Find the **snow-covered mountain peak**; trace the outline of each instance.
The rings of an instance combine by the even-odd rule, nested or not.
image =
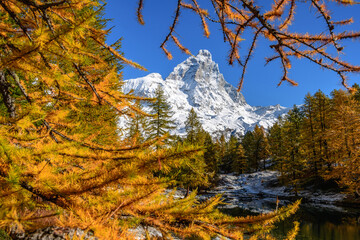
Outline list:
[[[170,73],[166,80],[170,85],[178,86],[182,91],[192,96],[194,103],[200,105],[212,99],[212,104],[206,106],[215,109],[223,107],[223,103],[226,102],[226,105],[232,105],[236,104],[245,105],[246,103],[244,98],[241,93],[236,90],[233,86],[226,82],[223,76],[220,72],[218,65],[211,59],[211,53],[207,50],[200,50],[198,55],[190,57],[175,67],[172,73]]]
[[[160,73],[151,73],[146,76],[144,77],[147,78],[155,78],[162,79],[162,77]]]
[[[204,49],[203,50],[199,50],[198,55],[196,57],[198,58],[202,58],[203,60],[207,59],[212,60],[212,56],[211,54],[208,50]]]
[[[175,114],[173,118],[179,127],[175,133],[181,135],[185,133],[184,124],[189,111],[194,108],[205,130],[212,134],[214,137],[225,132],[228,134],[242,134],[246,131],[254,128],[256,124],[268,127],[274,123],[279,115],[285,113],[287,109],[278,105],[266,107],[253,107],[247,104],[242,94],[234,87],[225,80],[219,69],[218,65],[212,59],[211,53],[207,50],[200,50],[197,56],[191,56],[181,63],[177,65],[165,80],[157,73],[153,73],[141,78],[126,80],[123,87],[123,92],[127,93],[133,89],[135,95],[153,97],[157,86],[161,85]]]
[[[218,66],[212,59],[211,54],[208,50],[200,50],[197,56],[192,56],[188,58],[184,61],[176,66],[173,71],[167,78],[167,79],[184,81],[189,80],[195,80],[199,81],[201,79],[205,77],[204,72],[207,76],[214,75],[219,75],[220,73]]]

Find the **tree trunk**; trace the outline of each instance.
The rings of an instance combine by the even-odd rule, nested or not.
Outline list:
[[[266,161],[267,160],[263,159],[263,169],[265,172],[266,168]]]
[[[186,198],[189,194],[189,184],[187,187],[187,190],[184,198]]]
[[[4,103],[8,111],[11,118],[15,118],[16,114],[15,109],[15,102],[13,98],[10,93],[11,84],[7,81],[6,76],[4,71],[0,71],[0,90],[3,100]]]

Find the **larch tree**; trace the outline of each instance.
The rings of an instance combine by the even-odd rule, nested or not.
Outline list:
[[[203,154],[195,156],[188,161],[183,162],[178,165],[173,167],[172,171],[168,175],[175,178],[177,180],[177,184],[186,189],[185,197],[189,196],[189,191],[195,189],[199,187],[208,187],[208,182],[209,176],[206,172],[206,166]],[[189,112],[189,114],[185,122],[185,127],[186,135],[183,143],[177,143],[182,144],[193,146],[200,148],[204,148],[204,142],[205,132],[193,107]]]
[[[309,168],[307,169],[308,177],[312,176],[317,177],[321,176],[322,172],[327,164],[327,159],[329,159],[329,154],[330,152],[327,139],[325,135],[329,127],[331,121],[330,116],[330,100],[324,93],[319,90],[312,96],[309,94],[306,95],[303,106],[300,108],[304,115],[302,123],[301,131],[302,141],[301,139],[303,153],[306,157]]]
[[[331,109],[331,117],[330,126],[328,129],[326,134],[331,152],[331,157],[327,160],[331,167],[326,170],[328,171],[324,174],[326,179],[334,179],[338,181],[342,187],[348,187],[348,191],[360,197],[360,165],[359,160],[360,152],[359,148],[360,142],[360,104],[352,95],[344,91],[340,90],[336,90],[332,92]]]
[[[329,97],[325,95],[322,91],[318,90],[314,95],[314,100],[313,98],[314,106],[314,112],[315,114],[314,119],[316,124],[315,125],[317,132],[315,139],[317,143],[319,150],[318,159],[319,165],[320,170],[329,158],[329,149],[328,142],[325,135],[329,127],[330,121],[330,101]]]
[[[306,163],[307,163],[302,154],[301,139],[302,139],[301,134],[302,124],[303,118],[303,114],[296,105],[291,109],[286,117],[283,127],[284,135],[284,140],[286,152],[283,167],[285,174],[286,172],[285,181],[293,186],[293,190],[294,190],[296,194],[299,189],[300,183],[304,169],[307,169]]]
[[[256,125],[253,131],[254,141],[254,153],[256,165],[260,170],[261,166],[265,171],[266,167],[266,161],[270,154],[269,153],[269,143],[266,134],[265,128],[261,126]],[[262,166],[261,165],[261,160],[262,162]]]
[[[232,168],[233,172],[240,174],[246,173],[248,169],[248,164],[247,159],[245,154],[245,150],[241,143],[237,147],[236,153],[236,157],[232,163]]]
[[[128,230],[140,226],[153,226],[161,232],[164,239],[172,238],[172,234],[183,237],[194,235],[206,238],[218,235],[240,240],[245,232],[251,232],[254,238],[263,236],[275,222],[294,212],[298,203],[274,213],[249,218],[225,216],[213,207],[221,201],[219,196],[202,203],[197,203],[194,194],[183,200],[176,200],[172,194],[162,194],[168,183],[164,179],[153,176],[160,159],[165,166],[181,159],[190,159],[199,150],[189,147],[163,149],[154,153],[154,145],[160,139],[152,139],[140,144],[131,144],[118,138],[117,118],[125,115],[132,116],[136,108],[132,103],[134,99],[143,99],[120,92],[121,83],[120,64],[127,64],[141,68],[138,64],[126,59],[117,50],[120,45],[110,46],[105,43],[107,34],[101,14],[103,8],[99,1],[89,0],[78,1],[68,0],[60,1],[38,0],[10,0],[0,2],[1,15],[0,30],[0,98],[0,229],[10,233],[28,231],[54,225],[66,228],[80,228],[87,232],[92,232],[100,239],[134,239],[134,233]]]
[[[187,118],[185,122],[186,139],[186,140],[189,144],[196,145],[194,144],[202,145],[204,142],[205,132],[203,129],[199,119],[194,109],[192,107]]]
[[[205,132],[204,145],[204,151],[203,155],[206,166],[205,170],[206,172],[211,174],[210,181],[212,182],[216,182],[217,178],[219,172],[220,162],[216,145],[213,141],[212,137],[209,133]]]
[[[165,175],[170,179],[175,180],[176,186],[183,187],[186,191],[184,197],[185,198],[189,197],[190,190],[196,190],[199,188],[209,187],[209,177],[213,177],[206,172],[206,165],[204,159],[203,154],[199,154],[185,160],[187,161],[177,162],[172,166],[170,165],[171,169]]]
[[[255,167],[253,163],[254,155],[254,138],[252,130],[245,133],[245,134],[242,138],[242,139],[241,143],[245,151],[245,155],[247,159],[249,171],[256,171]]]
[[[226,139],[224,134],[221,134],[220,138],[216,139],[216,151],[218,154],[218,160],[219,166],[220,168],[223,163],[224,159],[226,155],[227,145]]]
[[[283,129],[283,126],[284,122],[282,118],[279,118],[277,122],[269,129],[268,136],[270,155],[271,158],[274,163],[275,167],[280,173],[282,178],[280,179],[283,179],[284,175],[284,164],[286,152],[284,140],[285,140]]]
[[[320,134],[321,134],[320,129],[317,125],[316,111],[314,106],[315,102],[314,97],[308,93],[305,97],[304,102],[301,108],[304,115],[302,129],[302,133],[303,143],[302,145],[304,149],[304,154],[308,156],[307,158],[308,163],[310,166],[310,170],[315,176],[319,176],[319,170],[321,170],[320,155],[321,155],[320,151],[320,147],[318,143],[318,139]]]
[[[352,196],[360,197],[359,173],[359,149],[360,141],[359,137],[360,121],[360,105],[356,94],[352,94],[348,91],[340,90],[334,90],[329,98],[319,91],[313,95],[307,94],[305,98],[305,102],[300,109],[296,106],[291,110],[288,113],[281,122],[276,123],[269,129],[269,137],[272,158],[277,164],[277,168],[281,173],[280,179],[292,185],[295,189],[311,182],[317,184],[326,181],[336,182],[340,188],[347,191]],[[357,89],[356,85],[352,88]]]
[[[105,239],[125,237],[129,224],[121,224],[115,229],[113,220],[105,219],[110,215],[114,219],[125,213],[119,206],[128,202],[128,207],[152,192],[161,185],[146,180],[146,172],[151,163],[150,158],[141,160],[141,155],[134,152],[139,146],[130,146],[122,144],[118,139],[116,122],[118,116],[130,114],[133,107],[128,100],[139,98],[125,95],[120,92],[120,61],[137,66],[115,51],[119,47],[105,45],[105,39],[108,31],[103,29],[101,16],[102,6],[96,1],[60,1],[56,2],[42,1],[2,1],[0,5],[2,18],[1,39],[1,105],[7,109],[8,114],[1,114],[1,148],[0,163],[1,200],[0,227],[12,232],[44,227],[48,224],[81,228],[87,231],[94,231],[97,236],[101,236]],[[145,170],[142,177],[130,180],[129,175],[137,176],[141,168]],[[133,181],[138,181],[139,187],[129,187]],[[121,182],[123,191],[114,191]],[[153,187],[141,186],[146,182]]]
[[[240,144],[238,140],[235,136],[231,135],[229,140],[226,145],[226,150],[225,155],[222,161],[221,170],[222,170],[227,173],[234,172],[233,168],[232,170],[233,162],[237,160],[238,148],[239,144]]]
[[[353,95],[354,95],[354,99],[359,102],[360,102],[360,88],[359,84],[357,84],[355,83],[352,87],[355,91]]]
[[[265,164],[265,160],[269,157],[270,154],[269,149],[269,144],[267,139],[265,130],[264,128],[257,125],[256,125],[253,131],[250,132],[250,131],[245,134],[243,138],[242,142],[249,164],[250,168],[255,171],[261,170],[261,166],[264,170],[266,168]],[[261,164],[261,161],[263,161],[263,164]]]

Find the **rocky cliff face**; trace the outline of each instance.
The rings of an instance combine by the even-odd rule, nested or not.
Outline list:
[[[232,85],[226,82],[217,65],[212,59],[211,53],[206,50],[200,50],[197,56],[192,56],[175,67],[172,73],[164,80],[161,75],[157,73],[153,73],[141,78],[126,80],[123,87],[123,92],[127,93],[134,89],[134,95],[142,96],[153,97],[157,86],[161,85],[175,114],[173,118],[178,127],[174,133],[181,135],[185,134],[185,121],[191,108],[194,108],[203,126],[203,128],[215,137],[223,133],[228,136],[231,134],[241,135],[254,128],[256,124],[263,126],[267,128],[274,124],[278,116],[286,113],[288,109],[279,105],[263,107],[254,107],[247,104],[242,94],[235,89]]]

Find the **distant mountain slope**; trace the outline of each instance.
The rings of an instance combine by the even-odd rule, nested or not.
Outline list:
[[[123,87],[123,92],[127,93],[134,89],[134,95],[152,97],[158,85],[161,85],[175,114],[173,118],[178,127],[175,133],[179,135],[185,134],[185,127],[184,123],[191,108],[194,108],[199,117],[204,129],[210,133],[215,137],[223,133],[240,135],[254,128],[256,124],[263,126],[267,128],[273,125],[279,115],[286,113],[288,109],[279,105],[263,107],[254,107],[247,104],[242,94],[234,87],[226,81],[220,72],[218,66],[212,59],[210,52],[206,50],[200,50],[197,56],[192,56],[175,67],[172,73],[164,80],[160,74],[154,73],[148,75],[140,78],[126,80]]]

